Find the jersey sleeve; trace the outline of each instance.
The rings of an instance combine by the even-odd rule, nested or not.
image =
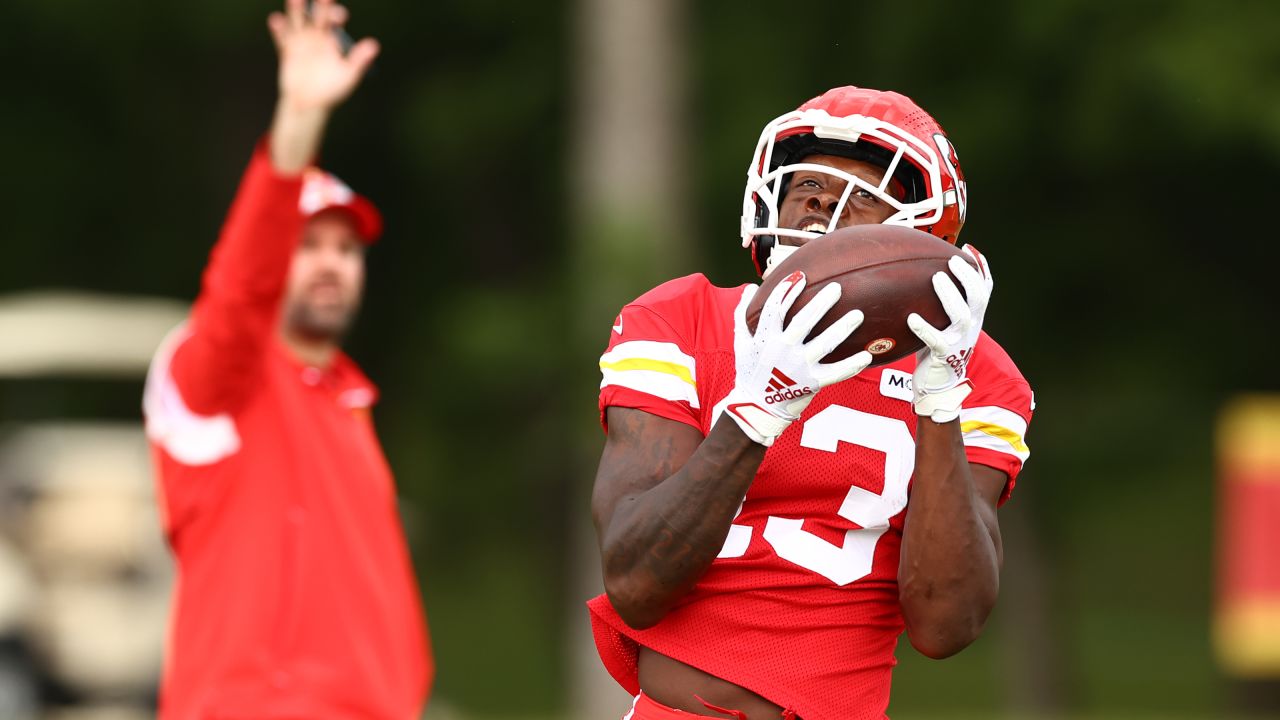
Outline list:
[[[669,321],[651,308],[634,303],[624,307],[615,321],[606,352],[600,358],[601,380],[599,402],[602,425],[607,432],[607,408],[613,406],[638,409],[659,416],[687,424],[701,431],[701,409],[698,392],[696,364],[693,349],[677,332]]]
[[[975,389],[965,401],[960,414],[961,430],[969,462],[990,466],[1007,474],[1009,479],[999,502],[1003,504],[1011,495],[1019,474],[1030,453],[1026,438],[1034,409],[1034,399],[1030,386],[1000,347],[992,341],[978,350],[987,356],[980,365],[971,366],[970,373]]]
[[[271,164],[265,139],[255,149],[204,273],[202,289],[194,305],[184,340],[174,348],[166,366],[184,405],[195,413],[205,415],[236,410],[260,377],[268,344],[274,337],[291,258],[299,240],[303,221],[297,205],[303,179],[279,175]]]

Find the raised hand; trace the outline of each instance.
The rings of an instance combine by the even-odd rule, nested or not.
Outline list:
[[[346,8],[330,0],[316,0],[308,13],[305,0],[287,0],[285,12],[272,13],[268,18],[268,26],[279,56],[279,89],[281,100],[296,110],[329,110],[350,96],[379,52],[379,44],[371,37],[356,42],[344,55],[342,44],[334,32],[343,26],[349,14]]]

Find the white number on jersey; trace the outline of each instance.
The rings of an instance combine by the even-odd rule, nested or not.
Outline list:
[[[871,414],[838,405],[831,405],[807,420],[803,425],[800,445],[806,448],[835,453],[841,441],[883,452],[885,459],[883,491],[877,494],[855,485],[851,486],[837,514],[861,527],[847,531],[842,545],[837,546],[803,529],[804,518],[768,517],[763,536],[779,557],[826,577],[838,585],[846,585],[871,573],[876,543],[889,527],[889,520],[907,506],[909,481],[914,469],[915,447],[907,425],[900,420]],[[718,558],[742,557],[750,544],[751,526],[733,524]]]

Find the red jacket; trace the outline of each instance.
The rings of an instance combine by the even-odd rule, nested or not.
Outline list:
[[[159,708],[161,720],[300,718],[406,720],[419,717],[433,674],[424,617],[397,509],[394,483],[369,418],[377,391],[351,360],[340,353],[328,368],[307,367],[292,356],[278,336],[279,309],[291,258],[304,225],[297,206],[302,180],[276,175],[263,144],[254,154],[212,256],[190,320],[167,339],[151,365],[144,400],[147,430],[159,476],[160,510],[179,569]]]

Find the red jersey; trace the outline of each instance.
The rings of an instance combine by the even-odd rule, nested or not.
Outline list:
[[[911,356],[819,391],[800,419],[770,446],[718,556],[690,592],[654,627],[636,631],[625,624],[603,594],[589,602],[597,648],[609,672],[632,695],[638,692],[636,657],[638,643],[750,690],[808,720],[885,719],[896,642],[904,628],[897,587],[900,542],[915,458],[911,379],[916,359]],[[719,406],[734,384],[733,314],[743,288],[717,288],[700,274],[662,284],[623,309],[602,359],[601,414],[610,406],[634,408],[690,425],[706,435],[723,409]],[[1024,439],[1032,408],[1031,390],[1005,352],[983,333],[967,371],[975,386],[959,417],[968,459],[1004,471],[1010,478],[1001,502],[1006,499],[1029,452]]]
[[[251,161],[210,262],[190,320],[167,339],[151,365],[144,400],[147,430],[156,464],[164,527],[179,568],[158,714],[164,720],[291,718],[409,720],[418,718],[433,674],[422,607],[398,514],[393,480],[369,418],[377,390],[352,362],[340,353],[328,368],[307,367],[292,356],[278,337],[279,308],[291,259],[303,227],[298,205],[302,179],[277,176],[262,146]]]

